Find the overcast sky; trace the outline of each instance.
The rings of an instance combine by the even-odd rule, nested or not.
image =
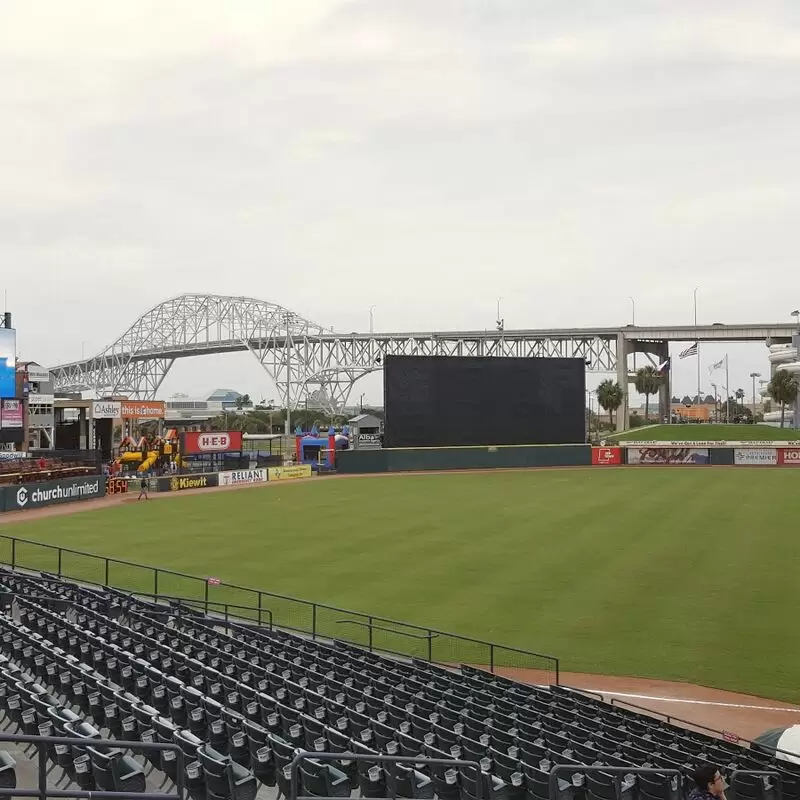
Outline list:
[[[370,305],[379,331],[492,328],[499,296],[507,328],[626,324],[634,297],[637,323],[691,323],[693,287],[698,286],[700,322],[785,321],[800,302],[797,244],[800,206],[800,2],[552,0],[219,0],[0,0],[0,283],[15,317],[20,355],[50,365],[99,351],[159,300],[188,291],[248,295],[279,303],[337,330],[368,330]],[[260,396],[274,395],[251,356],[186,360],[173,370],[163,389],[196,394],[222,385]],[[749,371],[769,372],[764,346],[731,347],[731,384],[750,390]],[[694,362],[675,362],[675,393],[691,392],[696,383]],[[378,402],[382,382],[374,375],[355,390]],[[705,391],[708,364],[726,348],[701,349]]]

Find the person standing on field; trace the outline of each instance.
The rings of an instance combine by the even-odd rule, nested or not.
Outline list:
[[[148,481],[146,477],[142,477],[140,483],[140,491],[137,500],[141,500],[144,496],[144,499],[149,499],[148,490]]]

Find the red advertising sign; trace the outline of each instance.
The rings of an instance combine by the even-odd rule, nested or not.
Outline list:
[[[777,462],[779,465],[796,466],[800,466],[800,447],[793,447],[791,448],[781,448],[777,450],[778,456]]]
[[[3,399],[0,409],[0,427],[5,428],[20,428],[24,427],[24,416],[23,401],[19,399]]]
[[[165,401],[122,401],[120,404],[120,416],[124,419],[162,419],[165,415]]]
[[[622,462],[622,453],[621,448],[617,447],[610,448],[608,447],[592,447],[592,465],[620,465]]]
[[[222,453],[236,451],[240,451],[242,447],[242,433],[238,431],[218,431],[214,432],[187,432],[183,434],[182,453],[186,455],[192,455]]]

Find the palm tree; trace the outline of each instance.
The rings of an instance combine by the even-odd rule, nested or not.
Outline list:
[[[794,403],[800,387],[796,378],[791,375],[787,370],[778,370],[772,378],[768,386],[768,392],[770,397],[777,403],[781,404],[781,423],[780,427],[783,428],[785,423],[785,409],[787,404]]]
[[[621,405],[623,400],[623,393],[619,383],[608,379],[603,381],[598,385],[597,392],[598,403],[604,410],[608,412],[612,427],[614,422],[613,415]]]
[[[649,419],[649,397],[658,392],[662,379],[661,373],[655,367],[648,365],[637,370],[634,382],[635,388],[638,393],[645,395],[645,419]]]

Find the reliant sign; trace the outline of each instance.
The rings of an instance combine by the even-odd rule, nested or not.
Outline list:
[[[17,487],[6,487],[4,494],[5,511],[33,509],[49,505],[66,503],[97,498],[105,495],[106,481],[103,476],[85,476],[54,481],[37,482]]]
[[[252,484],[267,482],[267,469],[251,469],[249,470],[228,471],[219,473],[219,486],[226,486],[243,485]]]

